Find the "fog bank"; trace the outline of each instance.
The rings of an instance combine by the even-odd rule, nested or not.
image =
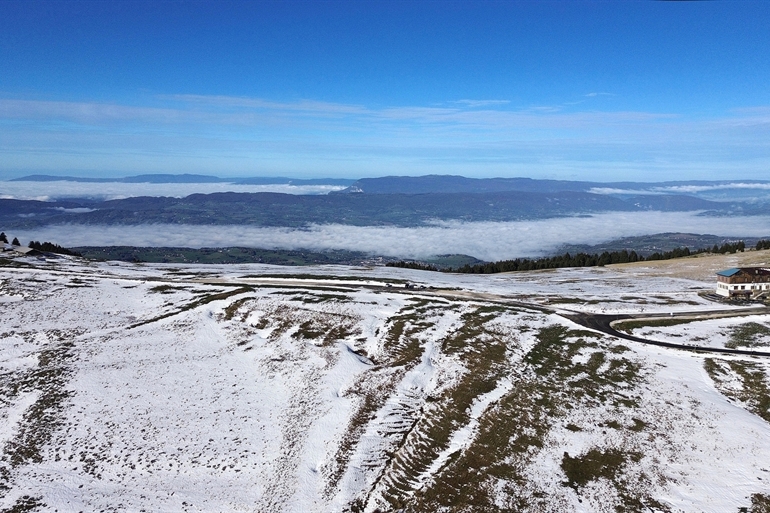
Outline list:
[[[17,236],[25,245],[29,240],[50,241],[68,247],[121,245],[140,246],[217,247],[240,246],[270,249],[305,249],[319,251],[331,249],[340,249],[406,258],[424,258],[435,255],[455,253],[468,254],[484,260],[496,260],[552,254],[563,244],[597,244],[622,237],[668,232],[683,232],[735,237],[770,237],[770,217],[705,217],[690,213],[641,212],[637,213],[609,213],[590,216],[515,222],[483,222],[479,223],[443,222],[421,227],[348,226],[337,224],[315,225],[307,229],[243,226],[179,225],[127,225],[113,226],[59,225],[8,233],[10,237]]]
[[[43,201],[66,198],[86,198],[100,200],[110,200],[141,196],[164,197],[184,197],[198,193],[206,194],[220,192],[237,192],[246,193],[269,192],[292,194],[326,194],[332,191],[344,189],[344,186],[324,185],[304,185],[296,186],[285,184],[252,185],[248,184],[210,183],[100,183],[65,181],[39,182],[27,181],[0,181],[0,199],[36,200]]]

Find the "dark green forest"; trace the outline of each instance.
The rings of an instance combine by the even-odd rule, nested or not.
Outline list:
[[[743,252],[746,246],[744,240],[733,243],[725,243],[720,246],[691,250],[685,247],[663,252],[657,252],[645,257],[632,250],[608,251],[598,254],[578,253],[574,255],[567,253],[557,256],[532,259],[527,258],[481,263],[472,265],[468,264],[455,268],[450,267],[438,269],[435,265],[412,261],[387,262],[386,266],[432,271],[438,271],[471,274],[491,274],[495,273],[577,267],[589,267],[615,264],[675,259],[705,253],[719,254]],[[757,250],[770,249],[770,240],[759,240],[756,245]]]

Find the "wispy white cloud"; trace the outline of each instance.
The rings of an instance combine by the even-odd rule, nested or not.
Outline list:
[[[667,194],[663,191],[652,189],[626,189],[607,187],[595,187],[588,190],[588,192],[595,194],[614,195],[658,195]]]
[[[628,196],[675,194],[695,196],[707,200],[721,202],[763,203],[770,202],[770,183],[732,182],[705,185],[689,184],[685,185],[653,186],[633,188],[598,187],[590,188],[589,193]]]
[[[727,183],[708,185],[680,185],[661,187],[656,187],[655,190],[662,192],[671,192],[694,193],[718,190],[740,189],[759,190],[770,190],[770,184],[766,183],[752,183],[730,182],[732,183]]]
[[[343,249],[404,258],[425,258],[433,255],[463,253],[487,260],[497,260],[550,254],[566,243],[583,244],[596,244],[621,237],[668,232],[704,233],[735,237],[770,237],[770,217],[706,217],[688,213],[641,212],[600,214],[588,217],[574,217],[521,222],[487,222],[479,223],[445,222],[414,228],[352,226],[333,224],[312,226],[306,229],[270,228],[247,226],[150,225],[120,226],[60,225],[12,232],[22,240],[49,240],[66,246],[113,245],[203,247],[239,246],[280,249],[308,249],[312,250]]]
[[[363,114],[370,113],[370,110],[361,105],[345,104],[306,100],[300,100],[292,102],[283,102],[271,101],[258,98],[240,97],[216,95],[212,96],[206,95],[188,95],[159,96],[158,98],[172,100],[184,104],[194,104],[206,106],[214,106],[232,108],[244,108],[262,110],[297,112],[304,112],[328,114]]]
[[[473,108],[482,107],[500,106],[510,104],[510,100],[479,100],[463,99],[449,102],[453,104],[457,104]]]
[[[227,96],[178,95],[153,98],[140,105],[106,103],[0,99],[0,177],[38,172],[144,173],[151,172],[196,172],[227,175],[330,175],[356,177],[389,174],[455,173],[471,176],[515,175],[603,180],[652,180],[693,178],[763,178],[770,166],[770,123],[766,108],[747,109],[708,119],[691,119],[669,112],[607,112],[551,107],[516,109],[504,100],[459,100],[438,106],[390,106],[380,107],[302,100],[290,102]]]
[[[528,129],[568,129],[602,125],[648,122],[675,118],[672,114],[636,112],[597,112],[563,113],[551,106],[534,107],[517,111],[505,109],[469,110],[459,107],[437,107],[411,106],[371,109],[360,106],[309,101],[285,102],[271,102],[263,100],[235,97],[181,95],[168,98],[173,101],[164,107],[142,107],[103,103],[69,102],[0,99],[0,120],[46,120],[54,122],[75,122],[99,125],[117,122],[136,123],[151,123],[147,127],[151,129],[153,123],[162,125],[215,123],[219,125],[238,124],[257,124],[266,120],[307,118],[323,120],[330,117],[351,116],[356,124],[367,124],[372,128],[379,129],[377,122],[397,120],[421,124],[447,123],[449,129],[469,125],[495,130],[503,128]],[[77,128],[61,126],[60,131]],[[487,105],[500,106],[499,102]]]
[[[756,183],[731,182],[727,183],[706,184],[702,185],[696,184],[679,185],[657,186],[645,188],[626,189],[609,187],[596,187],[589,189],[589,192],[597,194],[616,195],[651,195],[674,194],[690,194],[697,195],[714,191],[770,191],[770,183]]]

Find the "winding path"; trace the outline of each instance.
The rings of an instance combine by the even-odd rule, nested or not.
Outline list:
[[[615,329],[612,324],[619,321],[632,320],[684,319],[693,321],[719,318],[738,317],[750,315],[760,315],[770,313],[770,308],[763,306],[759,306],[737,310],[733,309],[709,310],[682,312],[628,314],[596,314],[559,309],[540,304],[521,302],[493,294],[463,291],[451,291],[441,290],[430,294],[455,299],[466,299],[484,300],[514,306],[537,310],[558,315],[589,329],[619,338],[648,345],[697,352],[727,354],[747,356],[770,357],[770,352],[745,349],[739,349],[681,344],[638,337]]]
[[[638,337],[615,329],[612,324],[619,321],[630,320],[685,319],[692,321],[719,318],[766,314],[770,313],[770,308],[762,306],[740,309],[705,310],[688,312],[635,314],[596,314],[572,311],[541,304],[524,302],[496,294],[464,290],[430,289],[407,289],[399,287],[388,287],[388,291],[413,295],[438,296],[454,300],[466,300],[485,301],[541,311],[561,316],[589,329],[619,338],[648,345],[697,352],[727,354],[747,356],[770,357],[770,352],[745,349],[737,349],[681,344]],[[284,279],[277,277],[266,277],[254,279],[240,280],[237,284],[225,279],[213,279],[192,280],[205,283],[235,286],[263,285],[291,287],[332,286],[342,289],[357,289],[382,290],[386,286],[359,283],[355,280],[341,283],[337,282],[329,283],[329,279]]]
[[[623,339],[649,345],[700,352],[704,352],[750,356],[770,357],[770,352],[745,349],[737,349],[680,344],[643,338],[619,331],[612,326],[614,322],[627,320],[658,319],[690,319],[694,320],[714,318],[742,316],[754,314],[767,314],[770,310],[766,307],[758,307],[739,311],[730,310],[690,312],[663,314],[598,314],[580,313],[566,314],[562,312],[555,312],[561,316],[587,328]]]

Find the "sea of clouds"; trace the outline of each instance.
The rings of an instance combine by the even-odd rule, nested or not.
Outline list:
[[[455,221],[438,222],[420,227],[352,226],[337,224],[313,225],[305,229],[249,226],[169,225],[164,224],[100,226],[70,224],[15,231],[9,236],[18,236],[22,244],[31,240],[55,242],[66,247],[89,246],[134,246],[217,247],[238,246],[271,249],[303,249],[319,251],[334,249],[358,251],[374,254],[416,259],[445,254],[466,254],[485,260],[497,260],[553,254],[564,244],[596,244],[623,237],[669,232],[708,234],[730,237],[770,237],[770,216],[734,217],[710,217],[691,212],[644,212],[622,213],[613,212],[587,216],[511,222],[480,222],[470,223]]]
[[[680,194],[693,196],[714,201],[720,201],[765,202],[770,201],[770,182],[729,182],[731,183],[654,186],[646,188],[637,188],[625,189],[609,187],[592,187],[588,192],[602,194],[628,196],[647,195]]]
[[[0,181],[0,199],[13,199],[46,201],[69,198],[86,198],[98,200],[110,200],[141,196],[164,197],[183,197],[198,193],[237,192],[246,193],[269,192],[303,195],[326,194],[331,191],[340,190],[345,187],[330,185],[305,185],[297,186],[286,184],[268,184],[260,185],[221,183],[102,183],[63,181],[42,182],[26,181]]]

